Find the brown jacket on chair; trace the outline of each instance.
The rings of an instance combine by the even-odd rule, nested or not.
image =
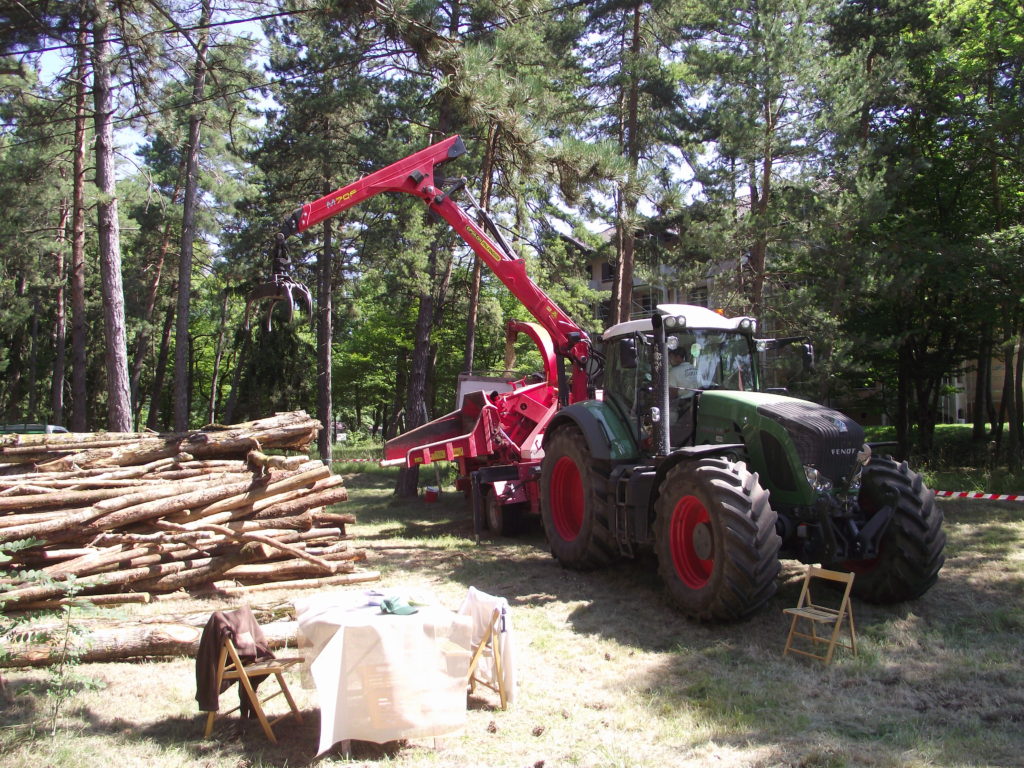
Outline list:
[[[245,606],[230,612],[213,612],[203,632],[196,658],[196,679],[197,689],[196,698],[201,711],[217,711],[219,695],[231,685],[231,681],[223,682],[219,691],[216,685],[220,652],[225,640],[231,639],[243,663],[250,663],[274,657],[250,608]],[[239,693],[244,713],[248,700],[243,691]],[[252,678],[254,688],[263,678]]]

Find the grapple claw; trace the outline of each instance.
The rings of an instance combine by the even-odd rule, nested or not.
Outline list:
[[[299,299],[309,315],[312,315],[312,298],[308,287],[283,275],[275,274],[269,282],[260,285],[248,295],[244,317],[244,327],[247,331],[250,326],[250,315],[253,305],[265,301],[269,302],[266,313],[265,328],[271,330],[273,313],[276,306],[279,302],[284,302],[284,321],[290,323],[294,316],[296,299]]]

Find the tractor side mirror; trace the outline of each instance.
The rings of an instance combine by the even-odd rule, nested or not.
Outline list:
[[[814,349],[812,344],[810,342],[802,344],[802,357],[804,370],[807,372],[813,372],[815,363],[814,356]]]

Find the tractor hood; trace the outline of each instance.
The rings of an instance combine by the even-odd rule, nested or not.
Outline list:
[[[811,504],[815,493],[807,480],[807,468],[812,468],[837,489],[844,488],[856,465],[857,455],[864,445],[864,430],[858,423],[841,412],[807,401],[769,393],[711,390],[701,394],[698,442],[716,443],[743,442],[753,469],[762,475],[775,500],[789,504]]]

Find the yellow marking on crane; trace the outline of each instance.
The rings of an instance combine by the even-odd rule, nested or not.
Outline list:
[[[326,202],[326,207],[329,208],[334,206],[350,198],[356,194],[357,190],[351,190],[343,194],[337,196],[331,199]]]

